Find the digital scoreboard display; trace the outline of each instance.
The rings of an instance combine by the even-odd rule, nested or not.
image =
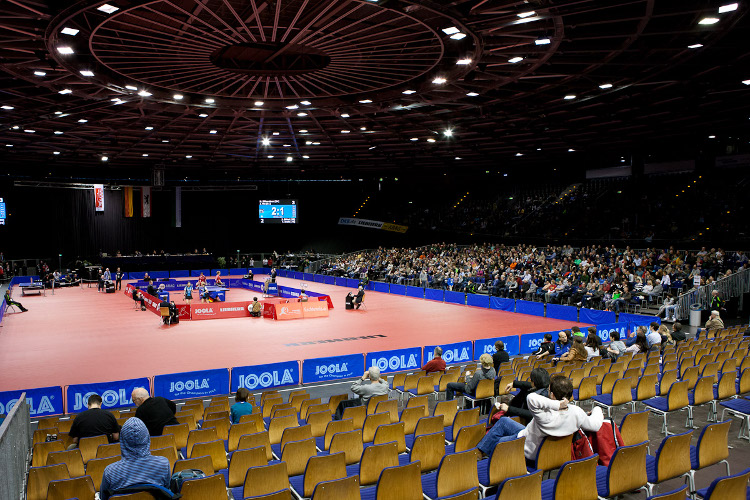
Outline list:
[[[6,216],[7,216],[6,208],[6,204],[3,198],[0,198],[0,225],[5,225]]]
[[[288,223],[297,224],[297,200],[283,199],[278,200],[259,200],[259,219],[261,224],[272,223]]]

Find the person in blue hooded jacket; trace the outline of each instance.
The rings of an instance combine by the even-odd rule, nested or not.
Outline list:
[[[155,484],[169,489],[171,473],[169,460],[165,457],[152,455],[150,449],[150,436],[147,428],[143,421],[135,417],[131,417],[124,422],[120,434],[121,459],[107,466],[103,473],[100,491],[100,500],[106,500],[115,492],[121,489],[138,484]]]

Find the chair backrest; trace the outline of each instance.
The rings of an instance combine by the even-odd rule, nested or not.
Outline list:
[[[632,401],[632,382],[630,378],[621,378],[615,382],[612,392],[612,406],[619,406]]]
[[[435,416],[443,416],[444,420],[444,427],[452,425],[458,410],[455,401],[441,401],[436,404],[433,414]]]
[[[170,470],[172,470],[175,464],[179,457],[178,453],[176,449],[168,446],[169,447],[160,448],[151,450],[151,454],[155,456],[163,456],[169,460]],[[88,473],[88,465],[87,468],[87,475]]]
[[[714,379],[710,375],[705,377],[700,377],[695,386],[693,393],[693,405],[698,405],[713,401],[713,389]]]
[[[202,424],[202,428],[208,428],[213,427],[216,429],[218,437],[223,440],[228,440],[229,430],[231,425],[230,421],[228,417],[221,417],[217,418],[205,419]]]
[[[656,384],[659,377],[655,374],[650,375],[646,375],[641,377],[637,384],[636,391],[636,401],[642,401],[649,398],[656,397]]]
[[[195,430],[197,427],[195,416],[192,412],[178,412],[174,415],[179,424],[185,424],[189,426],[189,430]],[[118,419],[118,423],[120,423],[120,419]]]
[[[339,395],[334,395],[330,397],[328,402],[329,406],[329,411],[333,414],[341,401],[348,399],[348,394],[337,394]]]
[[[111,457],[97,459],[97,458],[89,460],[88,464],[86,464],[86,475],[91,476],[94,485],[95,491],[99,491],[100,489],[104,469],[110,464],[118,461],[122,458],[119,456],[113,456]],[[170,462],[170,471],[176,459],[176,452],[175,455],[175,459]]]
[[[750,469],[746,469],[742,472],[731,476],[720,477],[713,480],[708,489],[704,498],[706,500],[738,499],[742,499],[746,498],[747,484],[750,477]]]
[[[417,407],[404,409],[401,414],[400,421],[406,425],[404,430],[405,434],[412,434],[415,430],[419,420],[424,416],[424,411],[422,406]],[[440,420],[441,427],[443,423],[442,416]]]
[[[649,440],[648,435],[648,421],[649,411],[642,411],[640,412],[628,413],[623,418],[620,424],[620,432],[625,445],[634,445]]]
[[[509,478],[504,481],[501,488],[495,498],[495,500],[517,500],[521,498],[525,500],[541,500],[541,484],[543,472],[540,470],[532,474],[525,474]]]
[[[35,467],[47,466],[47,458],[49,453],[58,452],[64,450],[63,442],[59,440],[54,441],[37,443],[33,445],[32,466]]]
[[[444,421],[443,417],[439,416],[423,417],[419,419],[413,432],[415,436],[427,434],[430,434],[444,430]]]
[[[391,423],[399,422],[398,407],[398,401],[394,400],[385,400],[387,401],[382,401],[377,405],[375,413],[382,413],[384,412],[389,414]]]
[[[284,430],[290,427],[295,427],[299,426],[299,421],[295,415],[285,416],[271,419],[268,426],[268,433],[271,444],[280,444]]]
[[[641,374],[641,368],[635,367],[633,368],[629,368],[624,371],[622,378],[631,378],[631,388],[633,389],[637,388]]]
[[[597,385],[600,385],[602,383],[603,379],[607,372],[607,367],[602,365],[598,365],[592,369],[589,375],[591,377],[595,377],[597,381]]]
[[[360,500],[360,485],[358,476],[352,476],[333,480],[320,482],[315,487],[312,496],[312,500]],[[363,296],[362,302],[365,301]]]
[[[442,430],[436,433],[417,436],[414,441],[410,453],[410,460],[419,464],[422,473],[428,472],[438,468],[442,459],[445,454],[445,434]]]
[[[580,384],[579,389],[577,401],[585,401],[596,395],[597,395],[596,384],[597,386],[597,380],[595,376],[590,376],[582,379]]]
[[[173,467],[173,474],[187,469],[195,469],[203,471],[204,474],[211,475],[215,473],[212,460],[210,456],[206,455],[206,456],[195,457],[188,459],[178,460]]]
[[[479,406],[469,410],[462,410],[457,412],[453,422],[453,435],[447,437],[449,441],[454,441],[459,432],[462,427],[477,424],[479,420],[480,410]]]
[[[288,400],[296,410],[299,413],[301,409],[302,402],[308,399],[312,399],[310,395],[306,391],[302,390],[304,393],[300,393],[292,394],[297,391],[294,391],[288,395],[289,399]]]
[[[345,456],[343,452],[337,454],[318,456],[312,456],[308,461],[304,473],[303,485],[304,497],[308,498],[312,496],[317,484],[324,481],[330,481],[347,477]]]
[[[570,459],[571,453],[572,435],[560,437],[548,436],[543,438],[538,448],[535,468],[541,470],[546,471],[556,469],[560,467]]]
[[[257,427],[255,422],[246,422],[230,425],[229,432],[227,448],[230,452],[234,451],[238,448],[239,441],[242,435],[258,432]]]
[[[37,420],[37,429],[46,429],[57,428],[57,424],[60,420],[59,417],[47,417]]]
[[[201,478],[189,479],[183,482],[180,492],[183,500],[223,500],[227,496],[223,474],[215,474],[213,475]]]
[[[332,420],[327,424],[324,436],[324,450],[322,451],[327,451],[329,449],[331,440],[334,434],[338,432],[348,432],[354,430],[353,421],[352,419],[343,419],[341,420]]]
[[[437,489],[438,497],[446,497],[478,486],[477,456],[474,450],[447,455],[444,456],[438,469],[437,476]]]
[[[660,382],[659,396],[663,396],[668,396],[667,395],[672,384],[677,381],[678,375],[678,370],[671,370],[663,372]]]
[[[190,430],[189,425],[185,423],[171,425],[164,426],[162,434],[163,436],[168,435],[172,435],[174,438],[174,443],[178,450],[187,446],[187,441]]]
[[[408,391],[411,389],[416,389],[418,384],[419,378],[424,375],[419,372],[411,373],[406,376],[403,384],[404,388],[404,391]]]
[[[52,427],[48,428],[37,429],[33,432],[32,439],[32,444],[36,445],[34,444],[45,442],[48,435],[57,435],[59,439],[60,432],[57,427]]]
[[[377,483],[376,496],[376,500],[422,500],[423,496],[420,475],[420,465],[413,461],[406,465],[395,467],[390,467],[383,470]]]
[[[368,416],[376,413],[376,409],[378,404],[382,402],[387,400],[388,398],[387,394],[382,394],[380,395],[375,395],[370,397],[367,404],[367,414]]]
[[[374,438],[376,429],[381,425],[385,425],[390,423],[390,415],[386,413],[368,414],[366,418],[362,429],[363,431],[363,442],[371,442]]]
[[[736,371],[722,373],[719,377],[717,392],[718,400],[726,399],[736,395]]]
[[[690,366],[685,369],[682,374],[681,379],[683,381],[688,381],[688,390],[692,390],[697,382],[700,374],[700,370],[698,366]]]
[[[667,395],[669,412],[679,409],[687,407],[689,403],[688,395],[689,381],[687,380],[681,380],[672,384]]]
[[[404,423],[400,422],[392,424],[382,425],[377,428],[375,434],[373,441],[373,444],[377,445],[392,442],[396,442],[398,453],[402,453],[406,452],[404,429]]]
[[[218,434],[215,428],[211,427],[212,428],[203,428],[198,430],[190,431],[188,436],[187,447],[187,458],[192,458],[192,448],[196,443],[213,441],[218,439]]]
[[[85,475],[85,471],[80,449],[75,449],[73,450],[61,451],[49,453],[47,456],[47,461],[46,465],[52,465],[62,463],[66,464],[71,478],[80,477]]]
[[[254,432],[260,432],[266,429],[265,427],[261,413],[254,413],[250,414],[247,414],[240,417],[239,423],[242,424],[247,423],[251,423],[255,424],[257,430]]]
[[[494,379],[483,379],[478,382],[475,393],[475,399],[483,399],[490,398],[494,396]]]
[[[619,372],[610,372],[605,375],[602,381],[601,386],[601,394],[611,394],[614,387],[616,381],[620,379],[621,377]]]
[[[269,436],[267,431],[257,432],[258,433],[247,434],[240,437],[237,449],[247,449],[260,446],[265,448],[268,460],[273,459],[273,454],[270,441]]]
[[[656,460],[657,482],[661,482],[678,476],[686,473],[691,470],[690,453],[690,444],[692,436],[692,430],[686,432],[669,436],[662,441],[655,455]]]
[[[606,479],[608,497],[612,497],[623,494],[638,489],[645,485],[647,481],[646,466],[646,459],[648,443],[649,442],[645,441],[640,443],[616,448],[612,456],[608,467]]]
[[[567,498],[574,498],[578,500],[597,500],[596,470],[598,459],[598,455],[594,455],[583,459],[566,462],[561,466],[554,483],[554,498],[566,499]]]
[[[328,423],[332,421],[332,416],[326,407],[324,410],[312,413],[308,413],[306,421],[311,429],[312,437],[321,437],[325,435],[326,430]]]
[[[211,456],[214,471],[217,471],[228,468],[228,463],[224,445],[224,441],[219,439],[214,441],[198,443],[195,444],[192,452],[193,456]]]
[[[397,388],[395,387],[403,386],[407,375],[406,373],[395,373],[392,378],[390,387],[393,389]]]
[[[348,432],[339,432],[333,435],[328,450],[330,454],[341,452],[345,453],[347,466],[359,462],[364,448],[362,439],[363,439],[362,429],[356,429]]]
[[[270,418],[272,409],[276,405],[283,404],[283,398],[279,395],[275,395],[275,396],[267,398],[262,403],[261,409],[261,413],[264,418]]]
[[[311,427],[308,423],[308,425],[299,426],[295,427],[289,427],[284,430],[280,444],[281,450],[285,447],[286,443],[294,441],[298,441],[312,437]]]
[[[254,467],[264,466],[268,464],[265,447],[257,447],[248,449],[238,450],[232,454],[232,458],[229,464],[228,477],[228,485],[230,488],[242,486],[244,483],[246,473],[249,468]]]
[[[731,422],[730,420],[707,425],[701,430],[696,447],[696,453],[699,464],[699,468],[704,468],[728,459],[729,455],[728,448],[728,434]]]
[[[172,434],[163,434],[160,436],[150,436],[150,449],[152,450],[167,447],[171,447],[177,449],[176,444],[175,436]]]
[[[488,466],[489,482],[490,485],[496,485],[508,478],[523,475],[526,471],[526,462],[524,454],[525,436],[512,440],[498,443],[492,452]]]
[[[303,474],[308,461],[310,457],[316,456],[317,452],[314,438],[310,437],[299,441],[288,442],[284,448],[281,455],[281,461],[286,462],[288,469],[288,475],[293,476]]]
[[[475,448],[480,441],[486,434],[486,423],[478,423],[478,424],[462,427],[458,433],[455,442],[455,447],[454,452],[457,453]]]
[[[356,406],[354,407],[349,407],[345,408],[342,416],[342,420],[346,419],[350,419],[353,421],[353,425],[355,429],[362,429],[364,424],[365,419],[367,415],[365,406]]]
[[[56,465],[36,467],[31,467],[28,474],[27,493],[26,500],[46,500],[47,496],[48,485],[51,481],[69,479],[68,467],[64,464],[56,464]]]
[[[75,498],[82,500],[93,500],[95,497],[95,490],[92,478],[88,476],[77,477],[77,478],[57,480],[49,482],[47,494],[47,500],[65,500]]]

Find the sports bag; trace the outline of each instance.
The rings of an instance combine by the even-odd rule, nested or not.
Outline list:
[[[595,453],[591,443],[587,435],[580,429],[573,434],[571,449],[571,460],[577,460],[593,456]]]
[[[207,477],[203,471],[196,469],[185,469],[175,473],[171,476],[170,483],[170,490],[175,493],[180,493],[182,485],[186,480],[197,478]]]
[[[614,453],[618,447],[623,446],[623,441],[618,426],[611,420],[604,420],[603,424],[598,432],[593,432],[589,433],[589,439],[594,452],[599,454],[599,464],[603,466],[608,466]]]

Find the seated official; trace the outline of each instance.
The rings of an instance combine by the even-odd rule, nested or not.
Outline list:
[[[250,313],[251,317],[259,317],[261,316],[262,308],[262,304],[259,302],[257,297],[254,297],[251,306],[251,311]]]
[[[309,298],[308,297],[304,291],[301,291],[300,296],[299,295],[300,302],[307,302]]]
[[[113,414],[107,410],[101,408],[102,402],[102,398],[97,394],[91,394],[88,399],[87,405],[88,409],[76,416],[70,429],[69,433],[69,437],[73,438],[73,442],[67,449],[74,449],[78,447],[79,439],[83,438],[106,435],[110,443],[118,441],[120,428]]]
[[[360,286],[354,300],[355,308],[359,309],[364,299],[365,294],[364,289]]]
[[[136,287],[133,291],[133,295],[132,296],[134,301],[139,302],[140,302],[141,307],[141,311],[146,311],[145,300],[141,291]]]
[[[13,300],[10,295],[10,290],[6,289],[4,296],[6,304],[9,306],[11,305],[17,307],[22,311],[20,312],[24,312],[28,311],[28,309],[24,307],[21,303]]]
[[[349,310],[353,310],[354,308],[354,295],[350,292],[346,295],[345,300],[345,309]]]

